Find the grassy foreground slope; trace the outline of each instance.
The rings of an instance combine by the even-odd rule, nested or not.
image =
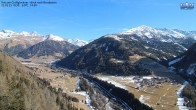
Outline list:
[[[66,110],[74,110],[74,108],[69,102],[66,97],[63,98],[61,92],[57,92],[56,89],[51,88],[51,86],[47,82],[40,79],[33,75],[31,71],[23,65],[18,62],[8,55],[0,51],[0,110],[57,110],[61,109]]]

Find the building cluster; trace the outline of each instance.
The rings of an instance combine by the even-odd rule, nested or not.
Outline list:
[[[163,83],[167,83],[165,82],[172,84],[172,85],[176,84],[175,81],[172,80],[168,78],[164,77],[151,77],[145,78],[135,77],[134,80],[136,84],[137,82],[137,88],[136,86],[137,89],[145,87],[152,87],[157,88],[161,87],[162,82]]]

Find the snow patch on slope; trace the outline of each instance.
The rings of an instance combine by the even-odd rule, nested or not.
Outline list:
[[[180,61],[180,60],[184,58],[184,56],[183,56],[179,58],[171,61],[169,62],[169,66],[171,66],[171,65],[176,63]]]
[[[184,50],[187,51],[188,49],[178,43],[173,43],[179,46]]]
[[[190,65],[186,72],[190,75],[196,75],[195,71],[196,73],[196,63],[194,63]]]
[[[110,61],[114,63],[124,63],[124,61],[122,60],[117,59],[113,58],[111,58]]]
[[[122,38],[121,38],[116,35],[106,35],[105,37],[113,38],[114,39],[118,41],[121,41]]]

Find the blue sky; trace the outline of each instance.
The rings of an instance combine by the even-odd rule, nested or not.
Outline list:
[[[35,31],[42,34],[50,34],[50,33],[66,38],[77,38],[85,40],[90,40],[95,39],[109,33],[115,33],[124,31],[128,29],[136,27],[141,25],[145,25],[160,28],[178,29],[187,30],[196,30],[196,9],[190,10],[180,10],[180,3],[190,2],[196,4],[196,0],[133,0],[50,0],[53,1],[57,1],[57,4],[45,5],[39,5],[38,7],[34,7],[20,8],[16,7],[10,8],[0,7],[0,30],[6,29],[13,30],[17,32],[26,31],[30,32]],[[37,1],[43,1],[41,0],[34,0]],[[29,0],[22,0],[27,1]]]

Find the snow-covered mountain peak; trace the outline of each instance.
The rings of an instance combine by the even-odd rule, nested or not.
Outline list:
[[[17,34],[13,31],[9,30],[4,30],[0,31],[0,39],[11,38],[13,34]]]
[[[134,29],[142,30],[146,30],[151,31],[155,29],[149,26],[143,25],[140,26]]]
[[[182,33],[178,31],[165,28],[162,29],[154,28],[147,26],[143,25],[135,28],[133,28],[125,32],[121,33],[122,34],[128,34],[132,35],[130,34],[135,34],[141,37],[145,36],[149,38],[161,38],[161,40],[163,36],[165,36],[173,38],[178,38],[176,39],[181,38],[187,38],[187,36]]]
[[[83,46],[89,43],[86,41],[74,38],[75,39],[68,39],[68,42],[78,46]]]
[[[4,30],[0,31],[0,39],[6,39],[15,37],[24,36],[43,36],[41,35],[36,32],[31,32],[31,33],[24,31],[20,32],[20,33],[12,31],[13,30]]]
[[[41,34],[39,34],[35,31],[31,32],[31,35],[34,36],[41,36]]]
[[[130,29],[131,30],[125,31],[129,33],[130,31],[130,33],[140,31],[146,32],[149,31],[155,31],[155,29],[151,27],[144,25],[134,28]]]
[[[118,41],[121,41],[122,38],[121,38],[114,34],[115,35],[110,34],[112,35],[105,35],[104,37],[108,38],[106,37],[112,38]]]
[[[21,31],[23,32],[19,33],[19,35],[29,36],[31,34],[25,31]]]
[[[64,41],[66,40],[58,36],[51,34],[50,34],[45,36],[45,40],[49,40],[60,41]]]
[[[135,34],[139,36],[145,36],[149,38],[152,38],[156,36],[157,37],[161,37],[159,36],[160,32],[159,31],[153,28],[148,26],[143,25],[135,28],[133,28],[127,31],[122,33],[123,34]]]
[[[29,36],[41,36],[43,35],[39,34],[35,31],[28,33],[30,32],[23,31],[19,33],[16,33],[16,35]]]

